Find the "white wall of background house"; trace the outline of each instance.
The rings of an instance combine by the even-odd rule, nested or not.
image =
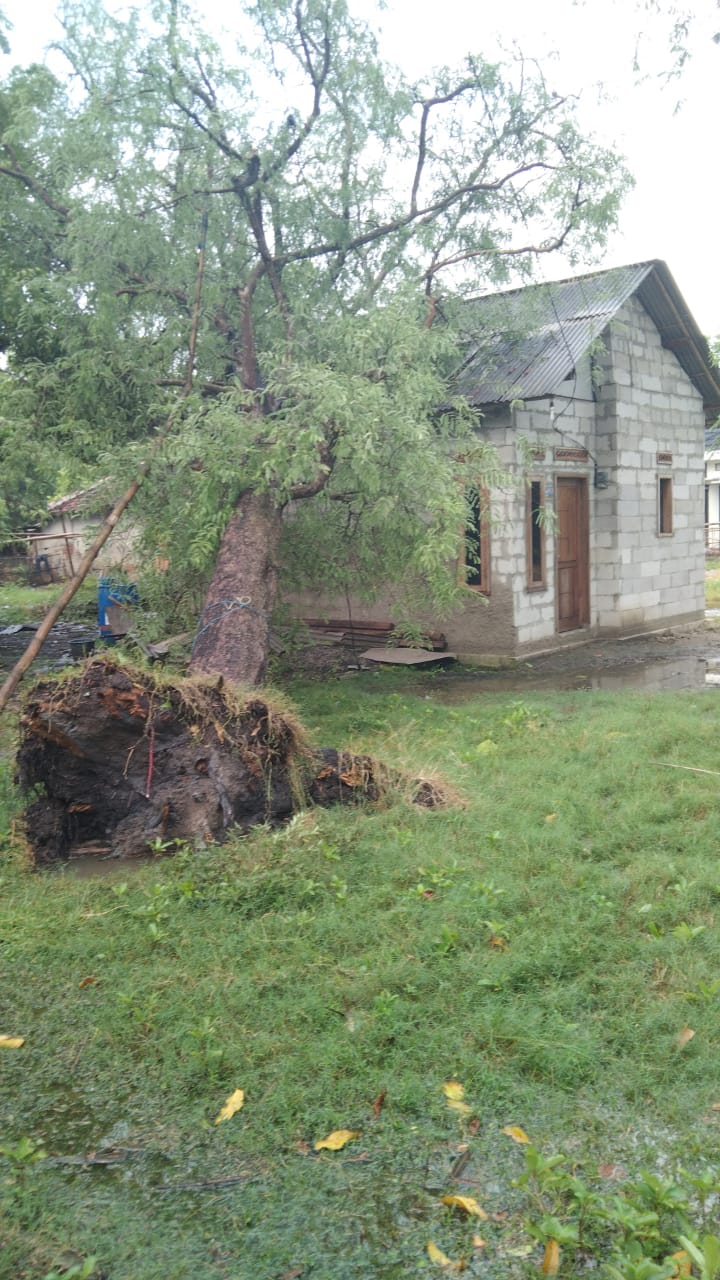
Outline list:
[[[708,433],[710,437],[705,452],[705,541],[706,553],[720,554],[720,433]]]

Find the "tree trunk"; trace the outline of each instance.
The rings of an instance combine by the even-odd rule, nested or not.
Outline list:
[[[277,557],[281,528],[281,512],[270,496],[247,492],[241,496],[224,532],[215,568],[199,624],[190,665],[191,672],[215,673],[239,684],[255,687],[264,681],[269,650],[270,618],[277,592]]]

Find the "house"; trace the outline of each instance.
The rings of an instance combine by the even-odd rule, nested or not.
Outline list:
[[[711,362],[707,346],[665,262],[655,260],[470,300],[466,305],[467,355],[456,377],[457,388],[479,412],[479,430],[494,445],[505,468],[519,478],[515,487],[488,495],[489,519],[478,503],[467,537],[474,548],[466,608],[441,622],[451,650],[476,661],[526,655],[599,636],[631,634],[702,618],[704,609],[704,541],[702,506],[704,428],[720,412],[720,372]],[[348,616],[343,602],[309,596],[299,601],[301,615]],[[370,608],[355,603],[353,616],[369,621],[393,618],[393,593],[389,591]],[[436,627],[437,617],[418,620]]]
[[[720,427],[714,426],[706,430],[705,437],[705,544],[706,554],[720,554]]]
[[[105,493],[107,482],[103,480],[94,485],[62,497],[48,504],[48,519],[43,525],[28,529],[26,535],[29,554],[36,578],[42,581],[58,580],[73,576],[84,554],[112,505]],[[138,535],[137,529],[127,524],[124,528],[116,528],[98,558],[97,567],[101,572],[120,567],[130,570],[133,551]]]

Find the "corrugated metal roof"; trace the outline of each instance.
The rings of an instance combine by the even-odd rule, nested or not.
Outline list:
[[[532,399],[550,395],[568,377],[579,358],[603,332],[629,298],[636,294],[658,328],[663,344],[670,349],[702,395],[710,421],[720,414],[720,371],[712,364],[707,345],[665,263],[655,260],[470,300],[465,306],[462,323],[467,335],[468,355],[455,376],[456,390],[476,406],[505,403],[513,399]]]

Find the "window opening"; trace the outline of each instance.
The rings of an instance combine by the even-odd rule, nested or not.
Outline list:
[[[526,526],[527,567],[527,585],[529,589],[546,586],[546,569],[543,483],[541,479],[531,479],[527,489]]]
[[[669,535],[673,533],[673,510],[672,477],[661,476],[658,480],[658,532],[662,535]]]
[[[466,584],[475,590],[489,593],[489,530],[487,518],[487,493],[473,485],[466,493],[467,509],[467,521],[465,533],[465,546],[464,567]]]

